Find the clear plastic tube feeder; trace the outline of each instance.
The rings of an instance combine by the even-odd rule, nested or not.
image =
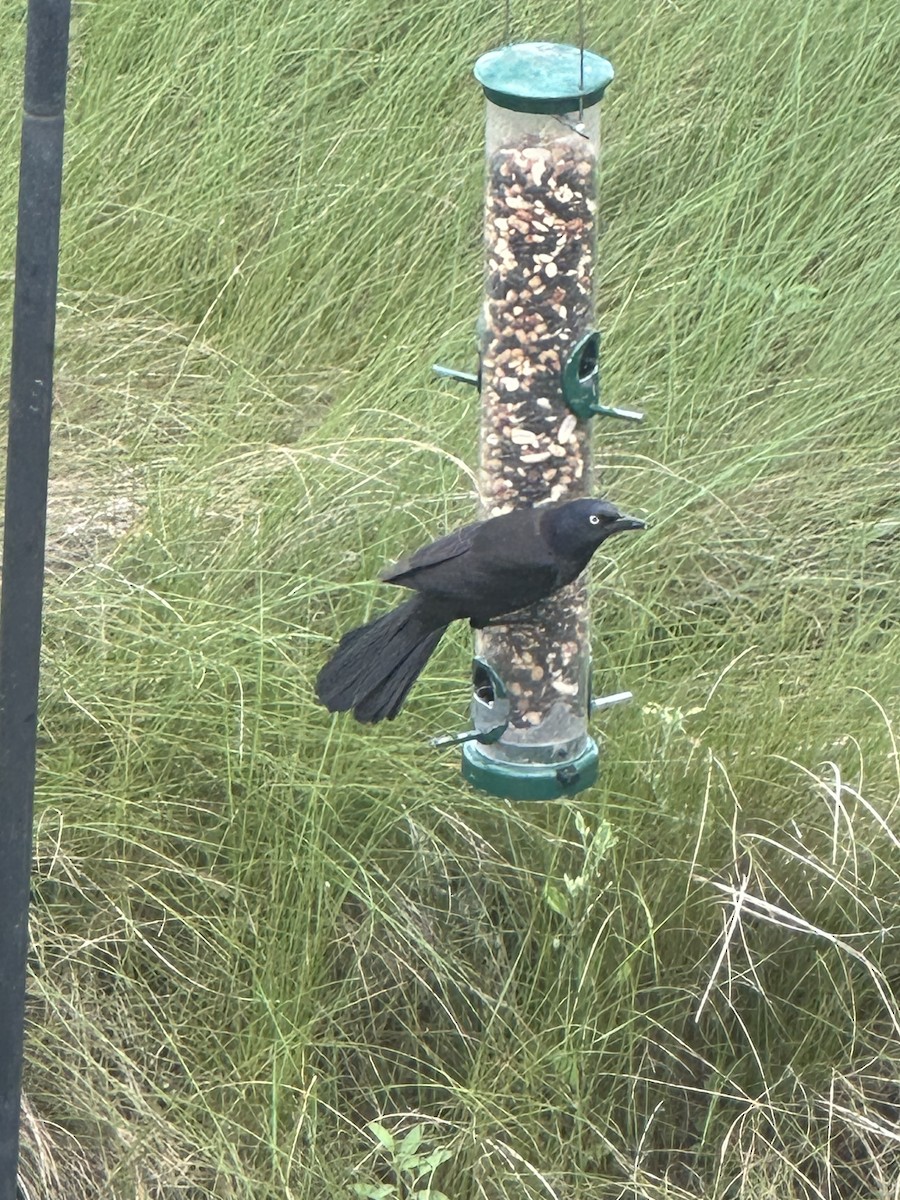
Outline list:
[[[480,515],[494,517],[511,509],[592,494],[590,419],[596,412],[629,416],[597,405],[599,336],[594,329],[593,265],[596,233],[599,102],[614,73],[606,59],[572,46],[538,42],[506,46],[480,57],[474,71],[486,94],[485,291],[480,328]],[[463,745],[463,775],[476,787],[510,799],[550,799],[580,791],[595,781],[598,768],[598,747],[587,731],[590,706],[590,629],[585,582],[581,578],[540,605],[477,634],[472,715],[477,737]]]

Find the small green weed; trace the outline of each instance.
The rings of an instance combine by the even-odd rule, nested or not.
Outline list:
[[[353,1192],[363,1200],[450,1200],[444,1193],[429,1185],[437,1168],[452,1158],[452,1152],[444,1148],[429,1148],[424,1124],[415,1125],[398,1140],[381,1122],[371,1121],[366,1127],[380,1145],[380,1156],[393,1178],[392,1182],[382,1183],[358,1182],[353,1185]],[[427,1186],[420,1186],[427,1180]]]

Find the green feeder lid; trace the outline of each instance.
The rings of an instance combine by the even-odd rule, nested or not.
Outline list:
[[[489,100],[501,107],[514,111],[545,114],[569,113],[594,104],[601,99],[614,74],[611,64],[597,54],[569,45],[544,42],[531,42],[508,45],[481,55],[475,64],[474,73]]]

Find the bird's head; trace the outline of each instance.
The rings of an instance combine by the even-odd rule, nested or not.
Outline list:
[[[624,514],[608,501],[601,499],[586,498],[565,502],[548,509],[542,525],[545,536],[553,549],[563,557],[587,562],[602,542],[616,533],[647,528],[644,521]]]

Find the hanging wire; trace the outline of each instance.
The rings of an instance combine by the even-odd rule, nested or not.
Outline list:
[[[585,66],[586,42],[584,4],[584,0],[578,0],[577,8],[578,16],[579,72],[578,99],[578,119],[574,120],[574,114],[556,114],[555,119],[572,131],[583,138],[589,138],[584,122]],[[509,0],[506,1],[508,12]]]
[[[584,125],[584,72],[586,35],[585,28],[584,0],[578,0],[577,8],[578,14],[579,70],[579,112],[578,121],[574,128],[579,134],[586,136]],[[504,0],[504,34],[503,45],[511,45],[511,0]]]

